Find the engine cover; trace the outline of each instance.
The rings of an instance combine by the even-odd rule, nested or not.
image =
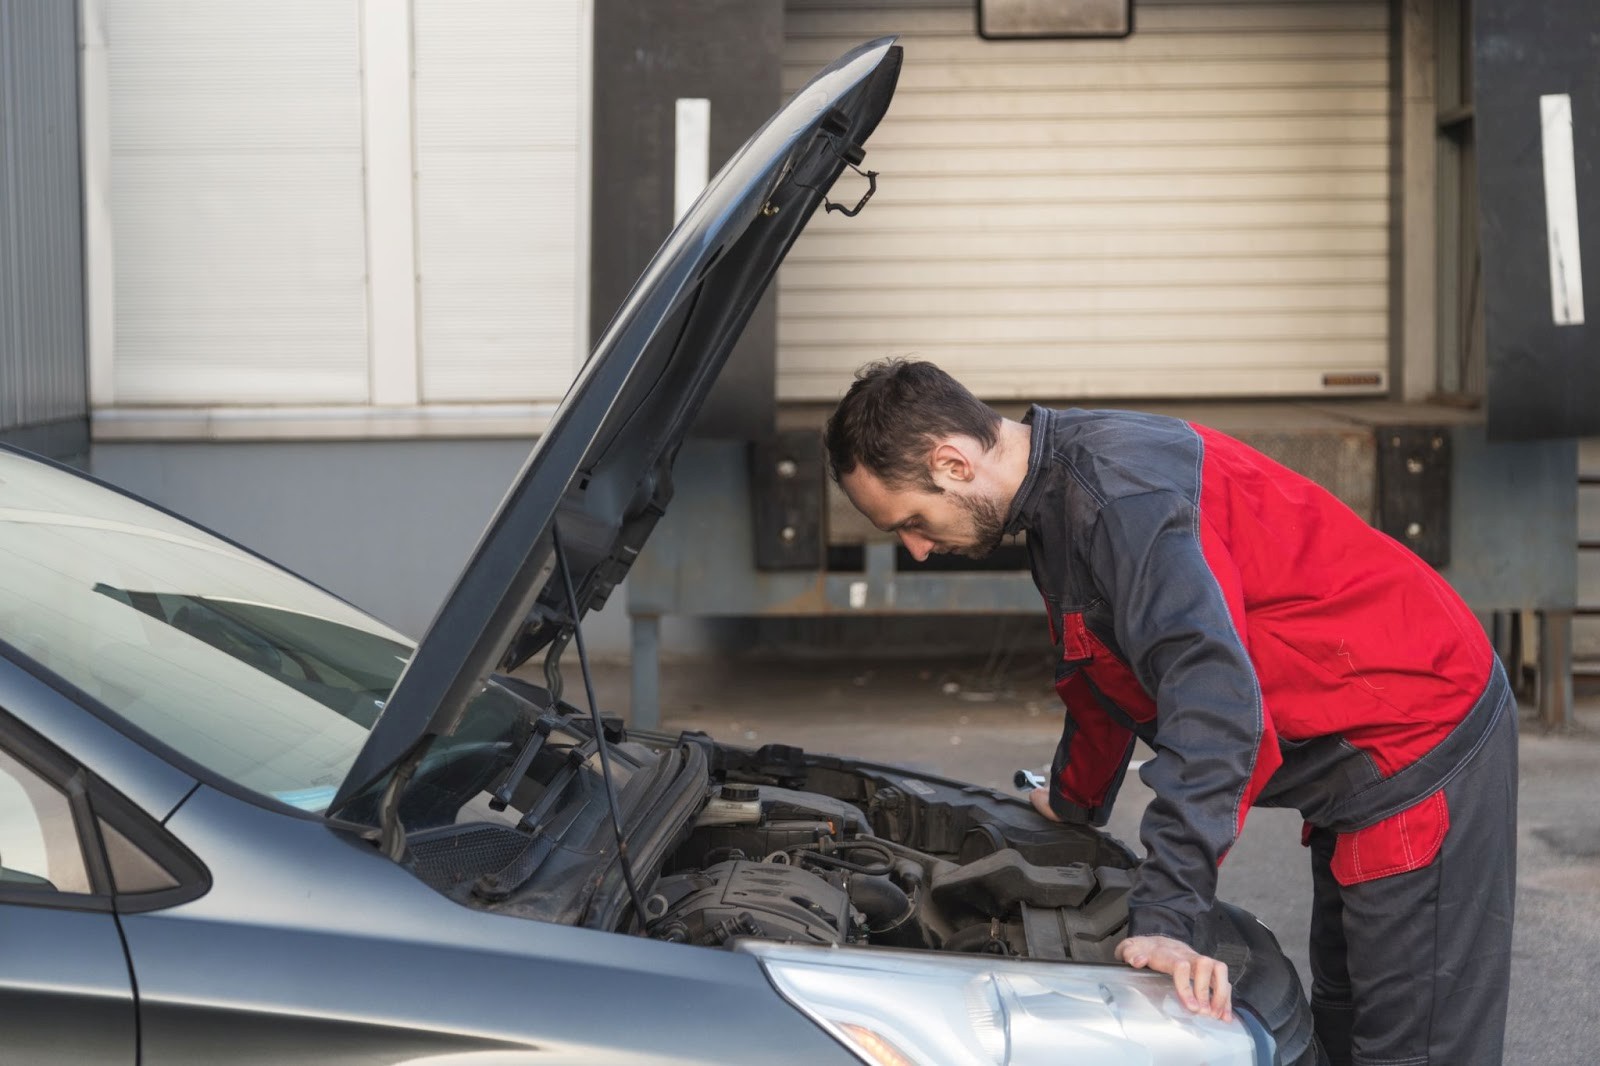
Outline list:
[[[653,928],[656,936],[714,946],[741,935],[801,943],[837,944],[852,938],[854,922],[846,891],[814,873],[783,864],[733,859],[698,871],[661,878],[655,894],[665,900],[665,910]]]

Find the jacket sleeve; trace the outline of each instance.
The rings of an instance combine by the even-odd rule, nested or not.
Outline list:
[[[1130,760],[1135,740],[1134,732],[1117,723],[1096,706],[1094,693],[1080,670],[1069,669],[1055,685],[1067,711],[1062,735],[1052,764],[1049,795],[1052,811],[1064,821],[1105,826]]]
[[[1139,832],[1146,852],[1130,897],[1130,935],[1164,935],[1210,951],[1204,917],[1214,904],[1218,867],[1241,829],[1248,807],[1282,759],[1247,649],[1242,591],[1238,572],[1221,539],[1208,526],[1195,503],[1174,492],[1152,492],[1111,501],[1102,507],[1090,545],[1093,577],[1112,607],[1117,638],[1132,670],[1157,704],[1155,756],[1141,769],[1141,777],[1154,793]]]

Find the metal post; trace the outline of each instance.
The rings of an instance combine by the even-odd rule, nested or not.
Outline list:
[[[895,604],[894,588],[895,582],[895,544],[888,542],[867,543],[864,552],[864,570],[871,606],[880,609],[892,609]]]
[[[1490,618],[1490,639],[1495,652],[1500,659],[1509,676],[1512,676],[1513,666],[1510,660],[1509,647],[1509,613],[1504,611],[1492,611]]]
[[[1541,722],[1548,731],[1568,732],[1572,724],[1573,692],[1572,669],[1572,612],[1568,610],[1547,610],[1538,612],[1539,640],[1539,713]]]
[[[654,730],[660,728],[659,670],[660,618],[656,615],[632,615],[631,620],[631,708],[629,718],[631,728],[643,730]]]

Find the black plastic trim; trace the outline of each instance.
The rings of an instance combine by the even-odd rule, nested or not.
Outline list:
[[[1121,33],[1053,33],[1031,34],[991,34],[984,31],[982,8],[985,0],[973,0],[974,30],[980,39],[990,42],[1003,42],[1053,40],[1125,40],[1133,34],[1137,19],[1137,5],[1135,0],[1125,0],[1127,7],[1127,29]]]
[[[97,895],[110,897],[114,894],[114,886],[107,857],[89,797],[90,780],[87,770],[75,765],[70,774],[62,784],[70,803],[76,832],[88,875]]]
[[[64,793],[72,813],[81,855],[94,892],[90,894],[72,893],[51,889],[0,888],[0,903],[49,907],[55,909],[108,912],[112,910],[110,884],[92,815],[87,802],[84,772],[68,757],[9,714],[0,709],[0,743],[13,758]]]
[[[109,823],[179,883],[172,888],[140,893],[114,893],[115,911],[120,914],[140,913],[172,907],[202,897],[212,888],[211,874],[202,861],[148,814],[104,784],[95,780],[90,787],[90,801],[95,815]]]
[[[213,880],[204,864],[149,814],[8,713],[0,709],[0,740],[14,757],[66,792],[73,811],[80,846],[95,894],[46,893],[29,890],[0,890],[0,902],[122,913],[140,913],[186,903],[209,892]],[[116,894],[99,822],[103,818],[179,882],[174,888],[146,893]]]

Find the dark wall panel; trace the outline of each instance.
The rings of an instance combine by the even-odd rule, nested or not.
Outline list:
[[[1600,204],[1600,4],[1593,0],[1476,0],[1474,21],[1475,119],[1478,148],[1483,286],[1488,365],[1487,412],[1489,434],[1496,440],[1600,434]],[[1570,95],[1581,254],[1566,259],[1581,264],[1586,321],[1580,324],[1559,324],[1553,311],[1540,97],[1550,94]]]
[[[673,227],[676,100],[684,97],[710,100],[710,171],[712,175],[782,103],[783,0],[596,0],[594,18],[593,201],[591,240],[591,337],[598,338],[636,279]],[[774,294],[770,291],[745,330],[703,412],[698,428],[701,435],[753,439],[770,435],[774,422],[776,325]]]

